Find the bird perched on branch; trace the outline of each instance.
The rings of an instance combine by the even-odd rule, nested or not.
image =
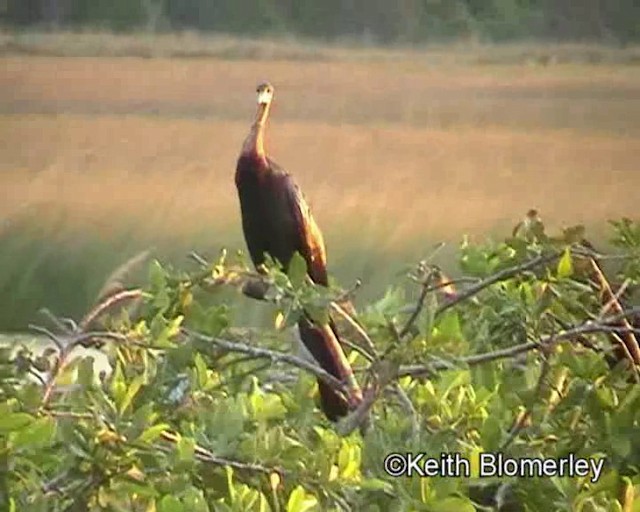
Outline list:
[[[530,242],[536,241],[541,242],[545,241],[547,238],[544,232],[544,225],[539,215],[538,209],[529,209],[523,220],[514,226],[512,233],[512,237],[516,237],[521,236]]]
[[[244,142],[237,162],[235,180],[240,202],[243,232],[253,264],[258,268],[265,262],[265,254],[278,261],[286,272],[294,254],[298,252],[305,260],[309,277],[316,284],[328,287],[328,281],[325,246],[322,234],[312,216],[304,197],[292,177],[266,155],[264,147],[264,132],[274,94],[274,87],[267,82],[257,86],[257,109],[254,121]],[[320,366],[329,373],[346,384],[350,392],[347,398],[322,381],[318,381],[322,410],[330,420],[335,421],[356,407],[362,400],[362,394],[340,343],[338,333],[332,321],[325,325],[316,325],[305,312],[298,322],[299,335],[305,346]]]

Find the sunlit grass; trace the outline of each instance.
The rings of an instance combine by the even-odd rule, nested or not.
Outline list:
[[[267,139],[272,157],[297,177],[326,236],[331,273],[346,287],[361,277],[363,298],[375,297],[402,267],[428,254],[433,244],[444,239],[450,244],[438,262],[453,270],[453,251],[463,234],[502,236],[527,209],[536,206],[553,226],[582,223],[597,232],[610,217],[637,216],[638,158],[640,127],[640,70],[635,66],[561,64],[546,66],[480,64],[459,60],[459,48],[449,48],[451,58],[433,66],[433,52],[404,51],[402,59],[363,57],[359,50],[316,47],[317,51],[335,52],[332,58],[258,57],[254,60],[182,59],[3,57],[0,78],[0,290],[0,328],[23,328],[44,304],[60,314],[78,316],[85,310],[110,270],[136,251],[151,246],[157,256],[184,265],[190,249],[213,256],[222,248],[244,249],[233,173],[238,152],[252,116],[254,84],[268,78],[278,87]]]

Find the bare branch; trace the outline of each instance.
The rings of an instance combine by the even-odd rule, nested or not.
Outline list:
[[[362,285],[362,281],[359,279],[357,279],[351,288],[344,291],[336,300],[337,303],[340,303],[352,300],[355,295],[357,291]]]
[[[601,290],[606,301],[607,309],[611,309],[614,313],[623,313],[623,308],[610,286],[608,281],[597,262],[594,258],[589,258],[592,272],[597,280],[599,289]],[[619,319],[619,325],[622,327],[620,336],[634,365],[640,365],[640,347],[629,322],[624,314]]]
[[[342,418],[336,428],[341,436],[347,436],[352,433],[355,429],[360,427],[362,430],[366,430],[369,426],[370,417],[368,413],[383,389],[375,387],[370,387],[364,394],[363,398],[359,405],[351,412],[346,417]]]
[[[58,336],[51,331],[43,327],[32,324],[29,324],[28,327],[32,330],[39,333],[44,335],[47,337],[55,344],[59,351],[63,351],[65,346],[63,340]]]
[[[548,375],[551,367],[550,364],[551,353],[547,353],[543,349],[543,363],[533,396],[530,402],[526,407],[524,413],[517,416],[508,437],[503,443],[498,451],[503,452],[507,449],[518,436],[523,429],[529,425],[533,408],[535,404],[541,396],[544,385],[544,382]]]
[[[98,304],[86,314],[79,324],[79,330],[83,331],[90,327],[93,322],[108,310],[120,303],[130,300],[138,299],[143,296],[143,291],[140,289],[133,289],[129,290],[124,290],[109,296],[104,300]]]
[[[474,296],[486,288],[498,282],[502,281],[531,270],[539,266],[552,261],[562,255],[562,251],[555,251],[550,254],[541,255],[533,259],[521,264],[507,268],[492,275],[476,284],[461,292],[456,296],[438,308],[435,313],[436,317],[440,315],[452,307]]]
[[[393,389],[401,406],[404,410],[409,418],[411,418],[411,433],[412,439],[416,439],[420,432],[420,426],[419,415],[414,406],[410,398],[398,382],[394,382]]]
[[[604,304],[599,313],[597,318],[600,320],[611,310],[615,303],[619,303],[620,299],[623,295],[631,283],[631,279],[627,278],[620,286],[614,295]]]
[[[412,312],[405,325],[398,333],[400,339],[404,338],[410,331],[422,310],[423,310],[435,270],[431,269],[427,274],[422,283],[421,293],[420,294],[414,309]]]
[[[313,374],[334,389],[348,396],[348,389],[346,385],[320,367],[301,358],[286,353],[258,347],[253,347],[243,343],[216,338],[187,330],[182,329],[185,335],[216,345],[230,352],[234,352],[247,354],[257,358],[262,358],[269,359],[275,362],[283,362],[305,370]]]
[[[217,456],[210,451],[196,444],[194,451],[196,458],[201,461],[210,463],[221,466],[228,466],[236,470],[269,474],[277,473],[284,477],[285,472],[282,468],[276,467],[269,467],[259,464],[242,462]],[[166,430],[159,435],[162,439],[173,444],[177,444],[181,439],[180,435]]]
[[[45,409],[39,412],[43,414],[57,418],[87,419],[95,419],[95,415],[91,413],[87,413],[70,411],[65,411],[49,409]]]
[[[368,360],[373,360],[377,357],[375,347],[371,339],[361,325],[336,302],[331,302],[330,307],[347,321],[352,328],[356,331],[364,343],[365,347],[363,354]]]
[[[189,257],[193,259],[196,262],[203,267],[207,267],[210,265],[208,261],[204,258],[194,251],[193,251],[189,253]]]
[[[58,354],[53,367],[49,373],[48,377],[44,385],[44,390],[41,405],[42,410],[46,407],[52,395],[55,385],[57,379],[67,365],[71,354],[78,346],[82,345],[89,339],[101,338],[119,341],[126,341],[129,339],[125,335],[113,332],[92,332],[80,333],[73,335],[58,336],[45,328],[39,326],[31,325],[30,328],[47,336],[55,343],[58,349]]]
[[[53,314],[48,308],[42,308],[38,311],[49,320],[56,328],[62,332],[66,333],[70,333],[77,329],[74,321],[70,319],[62,319]]]
[[[538,341],[524,343],[507,348],[460,358],[450,362],[462,365],[473,366],[502,359],[510,358],[523,353],[547,347],[584,334],[636,331],[640,331],[640,329],[628,329],[621,327],[608,325],[630,315],[640,313],[640,307],[635,307],[604,319],[600,322],[589,321],[558,333],[546,336]],[[399,368],[398,377],[411,376],[416,377],[451,368],[441,362],[436,362],[426,365],[409,365]]]

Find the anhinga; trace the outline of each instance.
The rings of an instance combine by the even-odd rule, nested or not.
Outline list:
[[[237,163],[235,179],[240,201],[243,232],[253,264],[258,268],[265,262],[265,254],[278,261],[286,271],[295,252],[299,253],[306,261],[309,276],[315,284],[328,286],[325,245],[322,234],[314,220],[304,197],[292,177],[266,155],[264,149],[264,133],[274,92],[274,87],[267,82],[257,87],[257,112],[249,133],[245,140]],[[318,381],[322,409],[328,418],[334,421],[345,415],[362,401],[362,394],[340,344],[338,334],[333,322],[323,326],[314,324],[308,315],[303,314],[298,323],[300,338],[319,365],[326,371],[346,384],[350,392],[346,398],[322,381]]]

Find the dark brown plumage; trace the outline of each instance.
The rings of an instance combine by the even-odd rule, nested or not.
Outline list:
[[[265,262],[265,253],[280,262],[286,270],[295,252],[299,252],[306,262],[309,276],[316,283],[324,286],[328,285],[325,248],[322,234],[314,220],[303,195],[291,176],[265,155],[263,141],[265,124],[267,120],[273,95],[273,88],[269,83],[258,86],[258,106],[255,120],[245,141],[236,168],[235,181],[239,195],[243,230],[251,259],[257,268]],[[322,381],[318,381],[322,409],[332,422],[345,415],[363,399],[340,343],[338,334],[332,321],[326,326],[315,325],[306,314],[298,323],[301,340],[321,367],[338,379],[346,383],[352,391],[348,401]]]

